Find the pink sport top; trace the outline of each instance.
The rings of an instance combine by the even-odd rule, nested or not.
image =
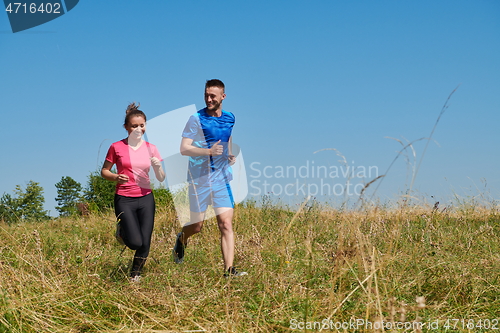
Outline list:
[[[162,160],[156,146],[145,141],[141,145],[137,150],[131,149],[127,143],[127,138],[112,144],[109,149],[106,156],[106,160],[116,165],[118,174],[124,174],[129,177],[129,181],[124,184],[117,183],[116,188],[116,194],[128,197],[137,197],[144,196],[152,192],[150,184],[149,173],[151,165],[150,157],[156,157]]]

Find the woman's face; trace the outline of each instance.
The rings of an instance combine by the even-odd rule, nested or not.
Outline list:
[[[146,130],[146,123],[145,119],[141,116],[134,116],[129,119],[129,121],[125,127],[130,137],[134,139],[140,139],[145,132]]]

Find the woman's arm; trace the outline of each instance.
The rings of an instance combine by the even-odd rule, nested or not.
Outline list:
[[[155,175],[158,181],[163,182],[165,179],[165,173],[162,167],[161,162],[157,157],[152,157],[151,160],[151,164],[155,173]]]
[[[110,171],[114,164],[106,160],[105,161],[101,170],[101,176],[107,180],[112,181],[118,182],[120,184],[124,184],[128,182],[129,178],[127,175],[123,174],[116,174]]]

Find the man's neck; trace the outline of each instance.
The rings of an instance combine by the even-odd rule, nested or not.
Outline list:
[[[206,112],[209,116],[216,117],[220,117],[222,114],[222,108],[222,107],[215,110],[210,110],[207,108],[206,107]]]

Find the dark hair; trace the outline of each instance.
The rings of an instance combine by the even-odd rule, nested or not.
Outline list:
[[[224,93],[225,89],[225,86],[223,82],[221,80],[217,79],[210,79],[212,80],[207,80],[205,85],[205,89],[211,87],[218,87],[222,89]]]
[[[136,106],[135,102],[129,104],[126,110],[126,114],[124,124],[124,126],[126,126],[131,118],[136,116],[140,116],[144,118],[145,121],[148,121],[144,112],[138,109],[140,105],[140,103],[139,102]]]

